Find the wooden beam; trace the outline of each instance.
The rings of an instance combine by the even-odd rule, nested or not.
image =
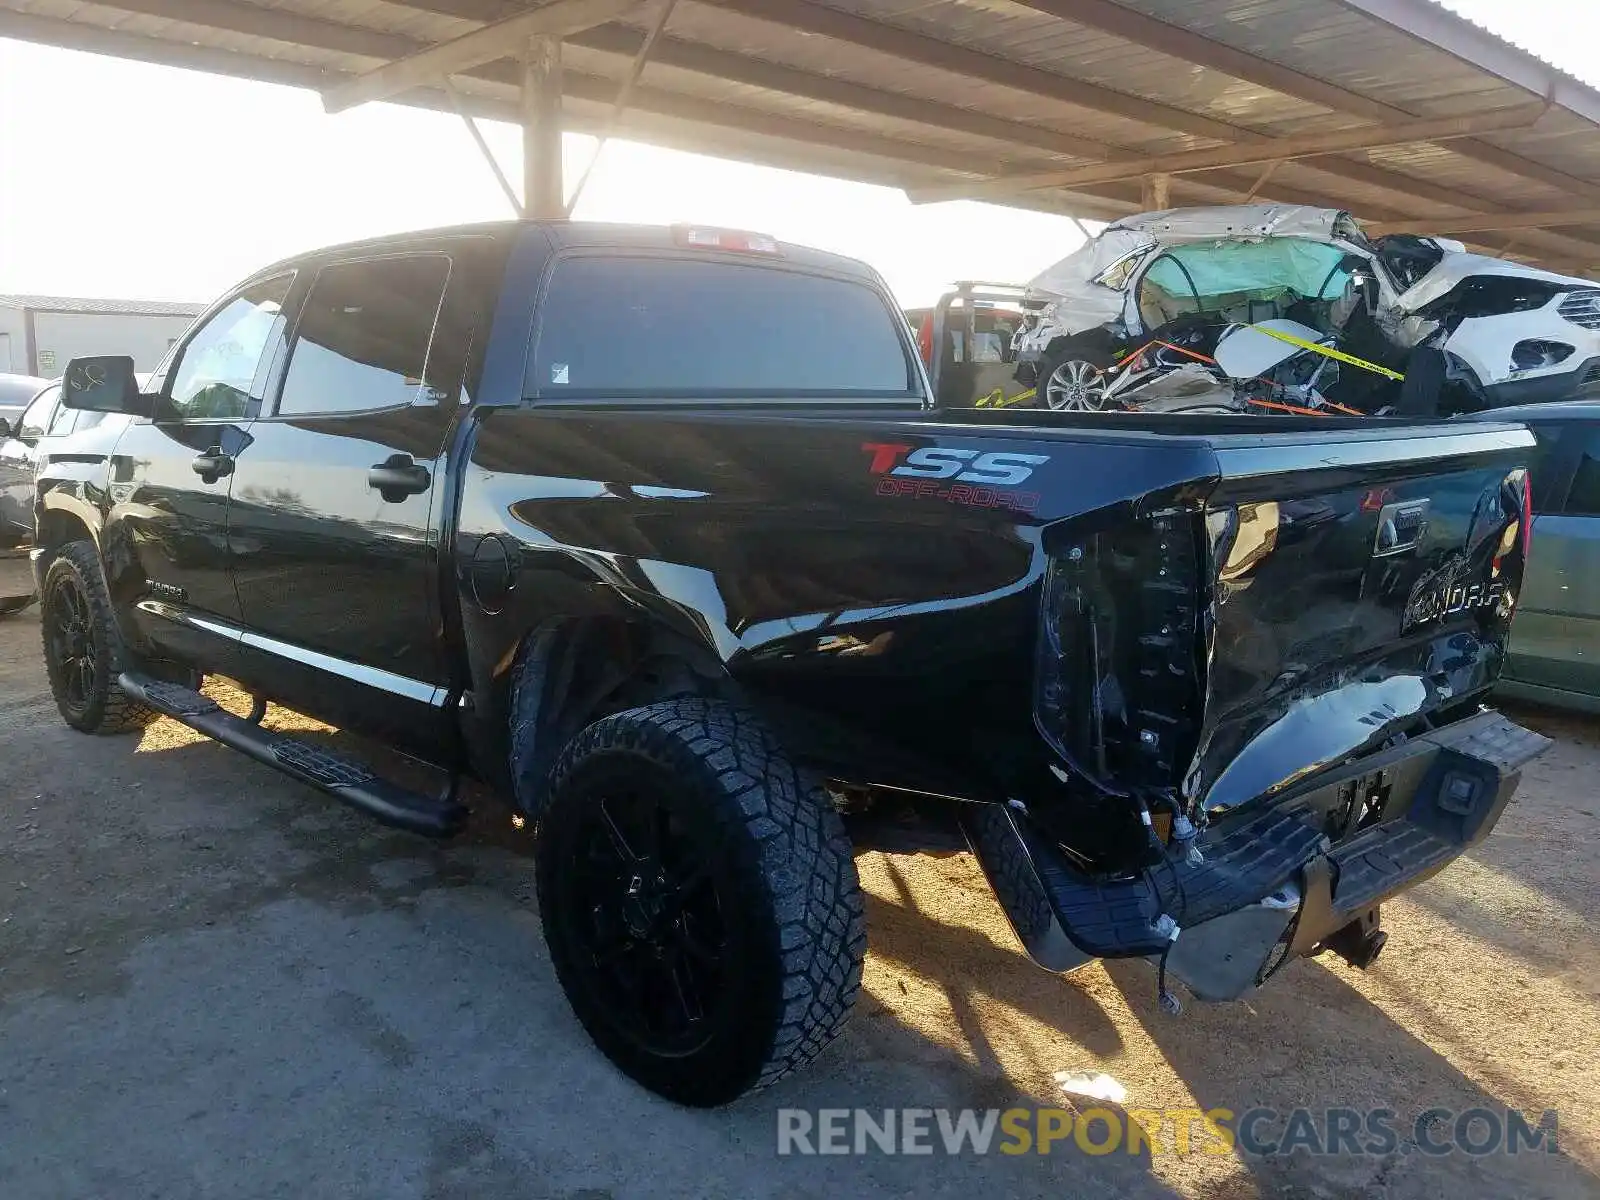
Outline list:
[[[1314,187],[1319,186],[1304,176],[1328,178],[1327,187],[1337,187],[1346,182],[1388,191],[1396,195],[1416,198],[1456,211],[1423,215],[1403,214],[1385,219],[1369,205],[1353,205],[1360,213],[1414,229],[1425,229],[1454,216],[1475,214],[1460,210],[1489,208],[1482,198],[1451,187],[1413,179],[1356,159],[1313,158],[1285,165],[1285,171],[1292,171],[1304,182]],[[1600,256],[1600,245],[1552,233],[1534,233],[1533,240],[1566,258],[1578,253]]]
[[[1006,169],[1006,157],[956,151],[644,87],[634,91],[633,111],[735,133],[745,133],[847,153],[880,163],[947,172],[985,175]],[[94,53],[324,92],[358,76],[319,68],[309,64],[172,41],[0,8],[0,36]],[[511,63],[483,67],[489,82],[503,90],[504,99],[457,87],[464,107],[476,116],[518,124],[521,110],[515,97],[519,74]],[[614,81],[565,71],[562,81],[565,97],[608,109],[615,97]],[[397,102],[448,113],[456,110],[442,88],[409,92]],[[599,130],[600,119],[568,124],[569,129]],[[698,142],[700,153],[718,154],[709,134]],[[902,183],[901,174],[889,169],[877,176],[885,182]],[[1043,195],[1033,207],[1054,208],[1055,199]],[[476,69],[463,78],[481,85],[486,80]],[[773,165],[782,165],[783,156],[772,156]]]
[[[888,117],[1035,148],[1070,157],[1105,161],[1110,151],[1101,142],[1027,123],[991,117],[953,106],[773,64],[679,39],[664,38],[649,57],[664,65]],[[119,9],[338,52],[388,60],[408,59],[430,48],[412,38],[229,0],[116,0]],[[633,58],[643,45],[645,33],[628,26],[609,24],[569,35],[567,42],[590,50]],[[503,5],[457,5],[463,15]],[[470,69],[452,73],[483,76],[482,72]],[[430,0],[429,10],[441,7],[440,0]]]
[[[1203,171],[1221,167],[1249,166],[1383,146],[1442,141],[1488,131],[1530,127],[1546,111],[1542,104],[1504,109],[1493,113],[1415,121],[1400,125],[1372,127],[1166,155],[1067,170],[997,178],[956,193],[936,190],[911,197],[918,202],[963,198],[975,199],[1010,195],[1034,189],[1116,181],[1153,174]]]
[[[1382,122],[1416,118],[1388,105],[1176,25],[1109,0],[1015,0],[1026,7],[1072,23],[1112,35],[1133,44],[1154,50],[1192,66],[1200,66],[1328,109]]]
[[[1105,160],[1124,160],[1135,155],[1070,134],[993,117],[758,60],[682,41],[669,49],[672,65],[900,119],[926,118],[925,123],[990,139],[1010,125],[1005,138],[1012,143]],[[118,0],[117,7],[150,15],[385,60],[400,59],[428,47],[409,38],[230,0]],[[1353,158],[1313,157],[1291,165],[1282,178],[1298,177],[1302,166],[1407,197],[1454,208],[1494,209],[1499,203],[1460,189],[1442,187]],[[1586,185],[1485,143],[1463,138],[1450,145],[1459,154],[1476,145],[1472,156],[1493,166],[1583,195],[1587,185],[1600,202],[1600,184]],[[992,81],[1057,100],[1053,87],[1064,79],[1052,73],[1020,71],[999,58],[955,49],[967,64],[987,70]],[[407,7],[473,21],[491,21],[507,15],[505,0],[408,0]],[[567,39],[604,52],[626,53],[641,35],[625,26],[603,26]],[[905,31],[857,18],[857,24],[889,34],[894,46],[874,39],[870,48],[887,53],[908,48],[902,41]],[[1231,140],[1260,140],[1248,131],[1215,123],[1213,133]],[[1301,188],[1297,192],[1319,206],[1343,203],[1336,188],[1318,196]],[[511,79],[493,63],[466,73],[475,77]],[[1239,197],[1247,194],[1252,184],[1218,172]],[[1375,112],[1404,120],[1411,115],[1370,101]],[[1288,200],[1297,190],[1276,184],[1264,193]],[[1187,31],[1162,27],[1181,39],[1198,38]],[[953,65],[942,55],[926,65],[949,68]],[[912,48],[933,41],[911,34]],[[1153,19],[1132,12],[1128,19],[1146,23]],[[830,34],[848,32],[829,23]],[[1189,48],[1187,40],[1169,49]],[[1042,90],[1033,87],[1043,77]]]
[[[663,60],[667,65],[780,90],[791,86],[807,97],[905,119],[919,117],[936,126],[988,137],[1000,133],[1000,125],[1012,124],[1011,142],[1064,153],[1067,147],[1052,130],[1032,129],[1031,139],[1015,137],[1015,130],[1032,128],[1008,121],[980,127],[965,123],[966,111],[857,85],[822,90],[815,85],[831,81],[700,45],[669,39]],[[151,15],[383,60],[403,59],[427,46],[403,35],[355,27],[229,0],[119,0],[118,7]],[[867,170],[868,156],[845,150],[866,180],[891,186],[933,182],[937,177],[908,178],[906,168],[912,164],[937,170],[963,169],[962,174],[994,175],[1002,158],[992,151],[977,155],[930,148],[912,149],[912,143],[900,142],[882,170]],[[1087,189],[1065,197],[1042,194],[1008,201],[1035,209],[1058,211],[1064,202],[1097,219],[1139,212],[1138,196],[1109,196],[1115,187]],[[1177,182],[1179,197],[1191,203],[1234,203],[1254,182],[1221,169],[1208,175],[1204,184],[1195,179]],[[608,25],[574,34],[567,43],[598,52],[632,56],[643,43],[643,34],[629,27]],[[414,0],[407,6],[475,22],[504,17],[504,0]],[[464,73],[470,79],[518,86],[517,71],[510,62],[494,62]],[[1329,195],[1275,183],[1266,193],[1284,202],[1326,207]],[[756,153],[754,140],[740,139],[740,152],[755,160],[782,166],[793,161],[795,142],[787,142],[781,154]],[[706,137],[686,138],[680,124],[673,126],[672,144],[714,154]],[[516,107],[494,100],[496,118],[517,122]],[[1368,206],[1363,210],[1376,217],[1394,216],[1393,212]],[[997,59],[986,60],[1009,79],[1009,69]],[[430,96],[418,98],[424,107],[434,106]],[[719,137],[731,136],[732,126],[725,126]],[[892,145],[886,138],[874,153]]]
[[[1473,233],[1499,231],[1517,231],[1579,225],[1600,225],[1600,208],[1485,214],[1468,214],[1430,219],[1427,223],[1429,233]],[[1373,236],[1416,228],[1416,223],[1383,222],[1363,225]]]
[[[1174,130],[1230,142],[1255,135],[1218,119],[944,41],[807,0],[705,0],[715,6],[776,25],[870,49],[906,61],[1123,118],[1163,130]]]
[[[1102,142],[1033,124],[996,117],[901,92],[890,91],[744,56],[678,38],[665,37],[654,48],[651,59],[661,65],[904,121],[957,131],[975,136],[1045,150],[1053,154],[1100,161],[1113,157],[1114,152]],[[569,41],[580,48],[632,58],[643,42],[643,32],[627,27],[610,25],[576,33]]]
[[[1485,166],[1595,202],[1600,202],[1600,182],[1579,178],[1527,158],[1488,142],[1476,139],[1465,139],[1451,144],[1451,151]],[[1473,196],[1474,207],[1483,203],[1480,197]]]
[[[121,11],[283,42],[384,60],[402,59],[426,47],[409,37],[369,28],[363,28],[282,9],[232,0],[119,0],[107,6]]]
[[[917,187],[954,174],[958,177],[1042,169],[1049,164],[1033,159],[1015,142],[984,152],[965,151],[763,112],[745,106],[723,107],[658,90],[647,98],[657,109],[640,113],[632,128],[672,126],[672,144],[707,153],[728,153],[731,145],[750,160],[800,167],[848,159],[860,179]],[[323,90],[352,77],[284,59],[257,57],[0,10],[0,24],[10,36]],[[120,0],[119,8],[386,61],[428,48],[408,37],[228,0]],[[1342,202],[1337,181],[1348,180],[1449,208],[1490,207],[1483,198],[1354,160],[1317,157],[1286,164],[1261,194],[1285,202],[1335,206]],[[1012,198],[1010,204],[1047,211],[1072,210],[1098,218],[1138,211],[1138,194],[1114,184]],[[1223,169],[1173,181],[1177,203],[1235,203],[1249,191],[1256,177]],[[506,85],[506,100],[467,96],[476,115],[517,122],[518,69],[510,61],[497,61],[464,72],[465,80]],[[1540,231],[1527,245],[1551,257],[1596,259],[1600,252],[1593,244]],[[498,0],[422,0],[409,6],[478,20],[502,12]],[[1355,206],[1364,216],[1425,229],[1438,217],[1404,218],[1404,203],[1387,210],[1368,203]],[[1031,77],[998,58],[974,54],[1007,87]],[[449,111],[448,97],[431,89],[403,97],[403,102]],[[694,60],[733,76],[751,63],[741,56],[711,50],[731,61]],[[567,96],[591,83],[615,96],[614,83],[568,76]],[[782,67],[793,76],[764,75],[765,84],[804,83],[809,73]],[[685,125],[703,119],[711,132],[688,136]],[[760,150],[764,136],[784,143],[775,154]],[[739,122],[755,121],[760,133],[744,137]],[[937,107],[921,110],[938,124],[946,114]],[[1047,80],[1073,83],[1049,72],[1036,72]],[[847,100],[843,91],[829,93],[832,103]],[[612,29],[601,32],[622,46]],[[1315,182],[1301,180],[1315,170]]]
[[[324,109],[332,114],[364,102],[389,99],[417,86],[436,84],[441,77],[463,73],[488,62],[517,55],[530,36],[560,38],[615,18],[636,8],[640,0],[554,0],[544,5],[423,50],[358,77],[323,94]]]

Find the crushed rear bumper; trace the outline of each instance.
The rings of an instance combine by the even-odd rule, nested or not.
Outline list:
[[[1516,789],[1522,767],[1547,748],[1550,740],[1487,711],[1369,756],[1266,809],[1228,816],[1199,837],[1200,861],[1172,860],[1132,877],[1094,878],[1079,871],[1016,809],[975,805],[965,817],[968,837],[1025,947],[1040,965],[1060,972],[1099,958],[1167,956],[1167,969],[1201,999],[1228,1000],[1247,994],[1292,958],[1362,939],[1375,956],[1375,911],[1381,903],[1424,881],[1489,834]],[[1165,915],[1180,928],[1175,942]]]

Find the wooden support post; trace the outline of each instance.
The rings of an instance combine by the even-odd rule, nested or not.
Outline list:
[[[565,214],[563,191],[561,123],[562,111],[561,42],[556,38],[535,36],[530,40],[523,62],[521,101],[524,161],[524,214],[533,219],[562,219]]]
[[[1141,203],[1144,211],[1161,211],[1170,208],[1170,188],[1171,178],[1169,174],[1155,173],[1144,176],[1142,180]]]

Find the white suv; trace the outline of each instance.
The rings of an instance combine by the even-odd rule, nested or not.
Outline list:
[[[1042,404],[1057,408],[1099,408],[1103,402],[1102,372],[1168,329],[1245,324],[1288,318],[1335,335],[1347,351],[1400,372],[1418,347],[1436,348],[1445,355],[1447,385],[1459,390],[1460,407],[1492,407],[1600,393],[1600,284],[1466,251],[1459,242],[1402,234],[1369,240],[1347,212],[1299,206],[1258,205],[1168,210],[1123,218],[1030,282],[1027,292],[1036,312],[1016,338],[1019,382],[1037,389]],[[1383,387],[1381,376],[1348,371],[1348,386],[1369,391]]]

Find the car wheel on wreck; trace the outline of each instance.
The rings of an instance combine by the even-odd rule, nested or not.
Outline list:
[[[788,762],[770,735],[749,713],[712,699],[682,698],[624,711],[598,720],[573,740],[556,763],[534,837],[540,915],[556,973],[576,1014],[599,1048],[633,1079],[670,1100],[694,1106],[715,1106],[775,1081],[810,1061],[841,1030],[859,989],[866,942],[863,899],[847,833],[819,783]]]
[[[1052,353],[1046,360],[1040,373],[1042,398],[1046,407],[1060,411],[1100,411],[1106,406],[1106,369],[1110,364],[1109,359],[1100,350],[1069,344]]]

